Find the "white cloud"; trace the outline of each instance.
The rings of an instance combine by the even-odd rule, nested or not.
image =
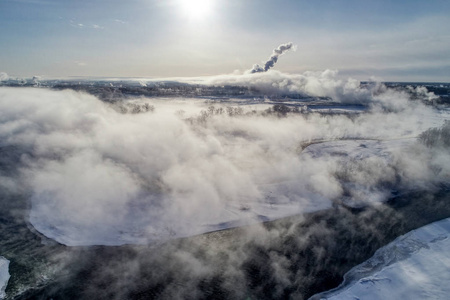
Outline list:
[[[117,23],[124,24],[128,24],[128,22],[118,19],[113,20]]]
[[[100,30],[105,29],[105,27],[97,24],[90,24],[82,23],[78,23],[74,20],[70,20],[70,25],[73,27],[81,29],[93,29]]]

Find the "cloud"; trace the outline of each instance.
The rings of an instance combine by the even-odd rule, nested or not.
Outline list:
[[[86,26],[82,23],[76,23],[75,21],[71,20],[70,19],[70,24],[72,27],[79,28],[81,29],[85,27]]]
[[[114,22],[122,24],[128,24],[128,22],[118,19],[114,19]]]
[[[246,86],[256,89],[262,93],[271,96],[277,96],[297,94],[305,96],[322,97],[329,97],[336,101],[347,103],[368,103],[372,101],[372,95],[370,90],[360,88],[360,82],[354,79],[339,79],[337,70],[329,70],[314,72],[309,71],[302,74],[287,74],[280,72],[271,70],[267,72],[239,75],[240,76],[232,75],[215,76],[205,80],[205,83],[215,85],[235,85]]]
[[[73,27],[81,29],[91,29],[100,30],[105,29],[105,27],[97,24],[92,24],[78,23],[74,20],[70,20],[70,25]]]

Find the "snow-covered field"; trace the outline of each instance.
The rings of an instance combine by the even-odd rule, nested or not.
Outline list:
[[[372,258],[349,271],[345,276],[345,281],[342,286],[332,291],[314,296],[312,299],[366,299],[371,300],[380,299],[448,299],[450,292],[450,258],[448,254],[450,247],[450,219],[444,219],[413,231],[399,237],[393,242],[378,250]]]

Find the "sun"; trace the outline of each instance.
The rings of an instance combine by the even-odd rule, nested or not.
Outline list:
[[[202,19],[209,17],[212,12],[213,6],[213,0],[179,0],[179,4],[182,12],[188,17],[191,19],[197,20]]]

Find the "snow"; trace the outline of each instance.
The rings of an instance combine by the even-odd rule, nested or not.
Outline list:
[[[401,236],[391,243],[377,251],[372,258],[349,271],[345,276],[344,284],[334,290],[314,296],[311,299],[419,299],[447,299],[450,294],[450,271],[450,257],[447,252],[450,247],[450,218],[448,218],[428,225]]]
[[[359,105],[338,105],[334,104],[336,105],[311,105],[308,107],[309,111],[313,112],[317,112],[325,114],[329,113],[330,114],[341,114],[358,113],[362,113],[368,110],[369,109],[365,106]]]
[[[363,159],[373,157],[380,157],[389,158],[391,153],[395,151],[406,147],[412,144],[417,139],[413,138],[402,138],[400,139],[383,140],[359,139],[354,139],[330,141],[322,142],[310,145],[305,149],[304,153],[309,153],[312,157],[317,158],[328,156],[341,156],[344,160]]]
[[[4,299],[6,297],[5,290],[7,286],[10,276],[8,269],[9,269],[9,261],[3,257],[0,256],[0,299]]]
[[[106,225],[100,220],[92,226],[82,226],[78,223],[72,221],[68,218],[62,219],[57,215],[51,215],[45,219],[41,216],[47,213],[45,206],[34,203],[30,212],[30,221],[34,228],[48,237],[62,244],[69,246],[107,245],[114,246],[128,244],[146,244],[164,241],[169,239],[187,237],[214,231],[238,227],[273,220],[300,213],[311,212],[331,208],[331,201],[324,199],[315,203],[305,201],[304,205],[300,202],[271,203],[269,193],[266,197],[267,201],[238,201],[230,203],[211,213],[209,218],[194,216],[185,216],[182,220],[172,217],[168,223],[164,218],[150,217],[145,215],[146,211],[137,209],[129,214],[126,218],[122,218],[112,225]],[[160,214],[170,214],[169,210]]]

